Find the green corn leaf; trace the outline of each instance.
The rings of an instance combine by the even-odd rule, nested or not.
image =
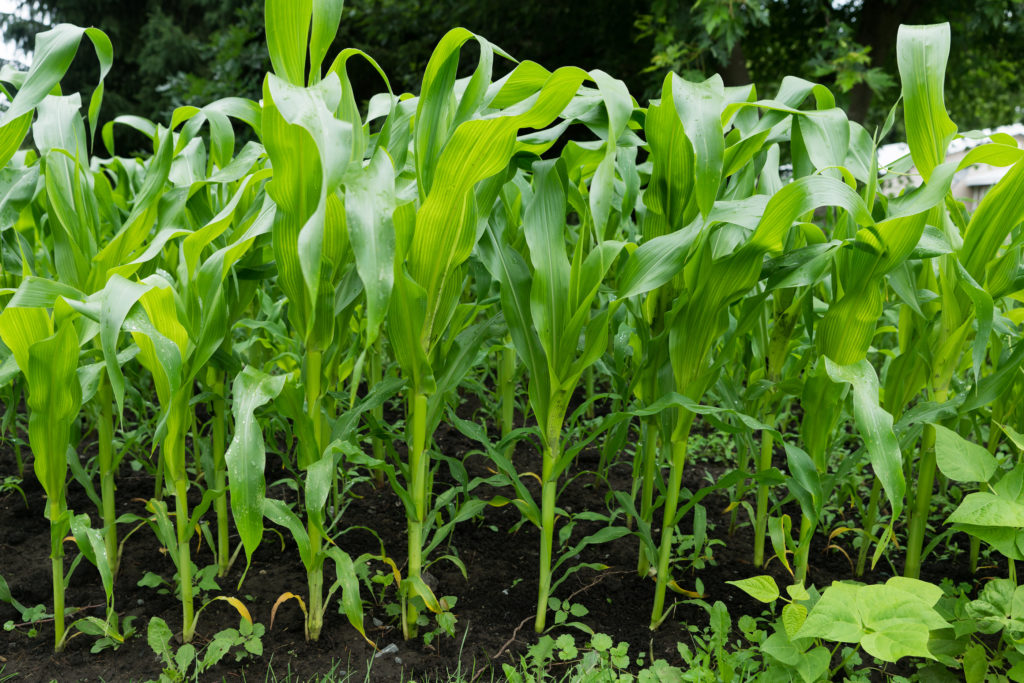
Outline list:
[[[50,499],[64,504],[64,493],[67,471],[66,452],[69,445],[71,424],[78,414],[81,402],[81,389],[77,376],[79,341],[73,321],[65,320],[54,335],[33,343],[28,350],[28,367],[25,373],[29,387],[29,436],[35,458],[34,468],[37,477]]]
[[[287,377],[283,375],[270,376],[247,365],[233,382],[232,389],[235,433],[225,455],[228,477],[232,515],[246,554],[248,565],[262,538],[263,532],[265,481],[264,477],[265,461],[265,446],[261,427],[255,417],[255,410],[279,396]]]
[[[100,326],[100,339],[108,375],[117,406],[119,416],[123,414],[125,387],[124,376],[117,358],[117,345],[120,332],[131,309],[151,285],[132,282],[115,274],[102,291]]]
[[[101,530],[92,528],[88,514],[80,514],[71,516],[71,529],[78,547],[87,558],[98,570],[109,607],[113,601],[114,577]]]
[[[368,639],[365,632],[363,606],[360,596],[359,579],[355,566],[350,556],[339,548],[332,546],[325,551],[326,555],[335,561],[336,579],[328,594],[326,601],[329,601],[334,592],[340,587],[342,591],[341,605],[344,612],[351,625],[365,638],[373,645],[373,642]]]
[[[553,162],[538,162],[534,167],[534,200],[527,206],[523,224],[523,228],[534,269],[530,297],[531,316],[549,364],[558,364],[559,340],[571,314],[568,294],[570,279],[570,264],[565,252],[565,239],[563,231],[566,209],[565,168]]]
[[[958,129],[946,113],[943,84],[950,43],[950,29],[948,23],[926,26],[899,26],[897,38],[897,60],[903,89],[902,93],[908,144],[916,167],[926,182],[931,178],[933,169],[945,161],[947,147]]]
[[[316,302],[321,284],[321,268],[325,247],[333,238],[334,227],[330,224],[329,200],[340,184],[348,162],[353,136],[352,126],[333,117],[341,97],[340,81],[334,73],[313,87],[302,88],[269,74],[264,85],[264,113],[262,127],[267,152],[274,166],[274,177],[267,189],[278,206],[274,244],[286,294],[298,305],[302,299],[296,286],[300,276],[307,301]],[[305,322],[310,328],[315,321],[313,317]]]
[[[314,83],[320,80],[322,65],[332,42],[337,34],[344,5],[344,0],[313,0],[312,5],[311,27],[308,50],[309,51],[310,83]]]
[[[663,83],[661,103],[648,108],[645,129],[653,165],[651,177],[642,199],[648,210],[643,220],[643,236],[647,240],[678,230],[682,225],[691,221],[698,210],[693,195],[695,176],[695,164],[693,147],[685,133],[681,119],[676,112],[672,91],[674,76],[669,74]]]
[[[695,173],[696,201],[702,215],[707,217],[714,204],[723,173],[724,153],[724,139],[721,117],[725,104],[725,92],[721,77],[716,74],[702,83],[692,83],[676,77],[672,82],[672,95],[676,111],[682,120],[685,134],[692,144],[695,161]]]
[[[395,234],[391,216],[396,206],[395,185],[395,171],[385,149],[378,149],[367,167],[353,179],[346,183],[346,216],[349,236],[356,259],[356,265],[366,293],[367,319],[367,345],[372,344],[376,338],[389,306],[394,279]]]
[[[271,498],[265,498],[263,504],[263,515],[276,524],[285,527],[291,534],[298,548],[301,560],[308,572],[313,565],[309,537],[307,531],[302,523],[292,510],[282,501]]]
[[[1024,219],[1024,163],[1017,162],[995,185],[984,197],[972,215],[965,234],[963,247],[960,251],[960,259],[967,271],[977,282],[984,282],[986,266],[995,259],[997,253],[1012,229]]]
[[[307,467],[305,473],[305,508],[308,520],[318,529],[322,535],[326,536],[323,524],[324,508],[331,490],[335,465],[333,457],[327,456],[322,456]],[[318,561],[316,557],[313,561]]]
[[[31,121],[31,113],[58,84],[70,66],[83,35],[87,35],[93,43],[100,66],[99,86],[94,90],[89,110],[90,128],[94,130],[103,93],[102,83],[112,64],[112,50],[110,41],[101,30],[93,28],[85,29],[68,24],[59,24],[50,30],[37,34],[33,55],[33,63],[10,106],[0,118],[0,166],[5,166],[20,145]]]
[[[855,424],[864,441],[875,474],[879,479],[891,505],[893,519],[897,519],[902,512],[906,487],[902,466],[902,456],[898,442],[892,430],[893,418],[878,404],[879,388],[877,375],[866,359],[850,365],[838,365],[826,358],[825,364],[827,372],[833,381],[847,383],[852,386]]]
[[[32,345],[52,335],[53,331],[52,321],[43,308],[24,308],[12,306],[7,306],[0,314],[0,336],[5,344],[11,351],[19,369],[27,375],[29,368],[29,352]]]
[[[313,15],[314,0],[266,0],[265,9],[266,40],[272,66],[276,74],[291,84],[300,87],[306,84],[306,71],[307,53],[310,25]]]
[[[685,228],[649,240],[633,251],[622,270],[619,278],[618,297],[626,298],[651,291],[667,283],[681,271],[689,253],[690,247],[699,235],[701,226],[699,222],[695,221]]]

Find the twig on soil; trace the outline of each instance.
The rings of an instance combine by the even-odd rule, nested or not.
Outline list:
[[[518,633],[535,615],[529,615],[521,621],[519,625],[514,630],[512,635],[502,646],[497,653],[490,658],[492,662],[498,659],[504,652],[516,639]],[[483,667],[476,672],[471,680],[471,683],[475,683],[478,677],[485,671],[487,667]]]
[[[38,624],[51,622],[55,619],[51,615],[51,617],[37,619],[32,621],[14,624],[10,628],[16,628]],[[104,607],[106,604],[96,604],[92,605],[84,606],[70,610],[66,613],[75,614],[82,611]]]

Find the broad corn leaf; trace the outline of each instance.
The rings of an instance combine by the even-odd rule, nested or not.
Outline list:
[[[229,483],[232,515],[249,563],[263,536],[264,497],[265,491],[265,446],[261,426],[256,422],[255,412],[257,408],[270,402],[280,393],[286,379],[286,375],[270,376],[248,366],[235,378],[232,389],[235,432],[225,456]]]
[[[673,78],[672,93],[676,111],[682,120],[685,134],[692,144],[695,161],[695,173],[696,201],[702,215],[708,216],[716,199],[723,173],[724,153],[724,140],[721,116],[725,103],[725,90],[720,76],[716,75],[701,83],[694,83],[677,78]]]
[[[71,423],[80,410],[81,390],[77,375],[79,351],[79,341],[73,321],[67,319],[53,335],[30,345],[26,376],[29,386],[29,437],[35,457],[35,474],[51,499],[63,502],[67,469],[66,450],[69,444]]]
[[[306,84],[306,72],[307,54],[310,25],[313,13],[314,0],[266,0],[265,6],[266,40],[272,66],[276,74],[291,84],[301,87]]]
[[[829,376],[833,381],[847,383],[852,386],[853,396],[854,420],[863,439],[875,474],[880,481],[892,507],[892,519],[897,519],[902,512],[906,486],[902,465],[902,456],[898,442],[893,432],[893,417],[879,405],[879,388],[877,376],[873,368],[867,360],[861,360],[854,364],[841,366],[827,359],[825,365]]]
[[[386,150],[378,149],[367,167],[352,180],[346,183],[346,219],[349,237],[356,260],[356,266],[366,292],[368,336],[367,344],[373,344],[388,308],[394,280],[395,236],[392,215],[396,204],[395,189],[395,172]]]
[[[930,179],[933,169],[945,161],[947,147],[958,129],[946,113],[943,82],[950,44],[950,29],[948,23],[927,26],[900,26],[897,39],[897,60],[902,83],[907,139],[915,165],[926,182]]]

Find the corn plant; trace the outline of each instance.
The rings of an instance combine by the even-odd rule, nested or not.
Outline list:
[[[66,506],[67,451],[70,447],[71,427],[81,408],[81,390],[77,375],[81,339],[76,328],[74,312],[61,300],[51,313],[41,308],[20,308],[8,305],[0,316],[0,337],[11,351],[28,384],[29,432],[30,445],[35,457],[34,466],[35,474],[47,495],[47,515],[50,526],[50,546],[55,634],[54,648],[59,652],[64,648],[65,634],[64,596],[65,588],[63,539],[71,525],[71,515]]]
[[[308,579],[307,638],[318,639],[326,609],[323,598],[323,562],[332,557],[346,586],[344,598],[350,620],[362,632],[362,617],[352,560],[337,548],[324,549],[325,532],[322,521],[326,498],[322,492],[337,488],[335,455],[328,449],[330,433],[329,415],[335,411],[323,403],[344,356],[353,351],[347,323],[363,278],[370,332],[366,335],[360,363],[374,342],[391,293],[387,277],[393,267],[386,234],[394,201],[394,169],[386,151],[369,147],[345,68],[352,51],[342,52],[324,75],[321,67],[340,20],[341,3],[303,3],[296,9],[291,3],[267,2],[268,18],[278,17],[282,21],[268,21],[268,45],[274,70],[265,80],[261,136],[275,172],[267,190],[276,207],[272,235],[279,284],[289,300],[288,318],[303,346],[302,385],[305,409],[290,411],[300,437],[298,467],[306,471],[307,530],[302,532],[290,510],[270,500],[263,509],[273,521],[286,525],[306,551],[302,553]],[[364,154],[371,153],[369,164],[364,167]]]
[[[601,307],[591,314],[601,283],[624,244],[608,239],[592,243],[584,225],[571,262],[564,252],[565,217],[567,209],[567,176],[563,161],[535,163],[532,199],[527,205],[522,225],[534,270],[531,276],[523,260],[506,245],[496,246],[490,259],[502,285],[502,303],[511,334],[530,376],[530,403],[539,425],[543,450],[541,506],[534,505],[524,514],[541,528],[540,581],[535,629],[538,633],[544,631],[551,583],[551,568],[558,480],[570,463],[562,446],[562,429],[571,396],[585,369],[591,366],[605,350],[612,307]],[[582,354],[577,347],[580,338],[583,342]]]

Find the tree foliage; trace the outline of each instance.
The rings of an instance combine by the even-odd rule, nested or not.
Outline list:
[[[784,74],[795,74],[830,85],[855,120],[878,125],[898,95],[895,83],[895,40],[898,24],[951,21],[954,57],[946,72],[949,112],[968,129],[1018,121],[1024,86],[1018,75],[1024,62],[1024,0],[989,0],[973,3],[943,0],[588,0],[502,2],[451,0],[348,0],[336,46],[357,46],[372,55],[390,76],[394,90],[418,92],[418,78],[434,45],[447,29],[458,24],[490,39],[512,56],[545,64],[574,63],[601,69],[626,81],[632,91],[655,97],[665,70],[673,70],[690,79],[720,73],[728,85],[754,81],[762,92],[769,92]],[[107,110],[160,119],[181,104],[202,104],[230,94],[258,98],[260,78],[269,65],[263,42],[263,0],[181,0],[172,4],[148,0],[20,0],[23,17],[0,14],[0,24],[8,37],[29,51],[34,33],[58,22],[101,26],[120,50],[107,83]],[[96,66],[81,59],[69,76],[68,87],[86,89]],[[352,75],[357,92],[376,92],[378,76],[368,67],[357,67]]]

